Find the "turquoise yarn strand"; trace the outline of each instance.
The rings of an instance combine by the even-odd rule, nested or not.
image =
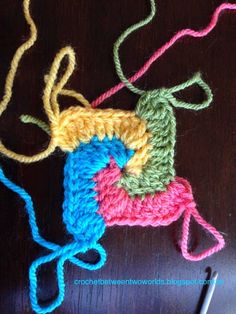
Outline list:
[[[35,242],[53,252],[46,256],[41,257],[34,261],[30,267],[29,273],[30,289],[30,297],[33,310],[37,313],[42,314],[50,313],[60,305],[64,299],[65,292],[64,271],[64,263],[68,260],[77,266],[90,270],[95,270],[101,268],[104,264],[106,260],[106,253],[103,247],[99,244],[94,244],[89,247],[86,245],[82,246],[78,243],[74,242],[62,247],[46,240],[40,235],[36,220],[34,208],[32,200],[29,194],[22,188],[16,185],[5,176],[2,169],[0,167],[0,180],[7,188],[19,195],[19,196],[25,203],[25,207],[29,217],[29,223],[31,228],[32,236]],[[59,292],[55,301],[46,307],[42,307],[38,304],[37,291],[38,282],[37,277],[37,270],[44,264],[52,261],[58,258],[56,274],[57,275],[58,287]],[[85,252],[90,249],[93,249],[97,251],[101,259],[95,264],[86,263],[73,256],[77,254]]]
[[[68,232],[73,236],[74,241],[64,246],[60,246],[46,240],[40,235],[32,200],[29,194],[22,188],[18,186],[8,179],[0,167],[0,181],[8,188],[20,196],[25,201],[25,207],[29,217],[29,223],[31,228],[32,236],[35,242],[52,252],[35,260],[31,265],[29,270],[30,292],[30,298],[32,307],[35,312],[39,314],[43,314],[53,312],[63,302],[65,294],[64,267],[65,262],[69,261],[78,266],[90,270],[95,270],[101,268],[104,264],[106,260],[106,253],[102,246],[97,243],[105,231],[105,223],[101,215],[97,213],[99,206],[96,198],[95,183],[93,179],[94,175],[102,169],[106,168],[112,157],[120,168],[124,167],[135,152],[127,149],[120,140],[115,137],[111,139],[107,137],[101,141],[95,136],[90,143],[81,143],[77,150],[72,153],[68,154],[64,170],[64,185],[65,191],[63,207],[63,219]],[[37,273],[40,267],[55,260],[57,261],[56,266],[56,273],[58,285],[58,295],[52,303],[44,307],[40,306],[37,295],[38,283]],[[76,254],[86,252],[89,250],[94,250],[98,252],[100,258],[98,262],[94,264],[87,263],[75,257]]]
[[[46,256],[41,257],[34,261],[31,265],[29,270],[30,288],[30,295],[31,303],[33,310],[37,313],[42,314],[49,313],[55,310],[59,306],[61,305],[64,299],[65,295],[64,267],[65,262],[68,260],[75,259],[74,256],[79,253],[84,253],[91,249],[96,250],[100,255],[100,261],[96,264],[90,264],[82,262],[76,263],[76,265],[85,268],[89,270],[95,270],[101,268],[104,264],[106,260],[106,253],[100,244],[96,244],[89,247],[87,245],[81,246],[78,242],[74,242],[61,248]],[[41,307],[38,303],[37,290],[38,286],[37,275],[38,268],[39,268],[44,264],[51,262],[58,258],[56,273],[58,285],[58,290],[59,290],[57,298],[50,305],[46,307]],[[83,263],[85,266],[83,267]]]

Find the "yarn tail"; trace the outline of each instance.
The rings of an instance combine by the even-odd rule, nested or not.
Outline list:
[[[89,247],[88,247],[87,243],[72,242],[49,254],[41,257],[35,260],[31,265],[29,270],[30,292],[30,298],[32,307],[35,312],[39,314],[44,314],[49,313],[53,311],[63,303],[65,296],[65,290],[64,267],[65,262],[69,260],[78,266],[87,269],[91,270],[95,270],[101,268],[104,264],[106,260],[106,252],[100,244],[95,244]],[[38,296],[37,297],[38,283],[37,273],[39,268],[45,264],[55,261],[57,259],[56,268],[56,274],[58,286],[58,294],[56,298],[53,302],[46,306],[42,307],[39,303]],[[89,250],[96,250],[100,256],[99,261],[95,264],[86,263],[74,257],[76,254],[83,253],[87,252]]]
[[[9,189],[19,195],[19,196],[25,203],[25,208],[28,214],[33,239],[41,246],[51,251],[53,251],[47,255],[36,259],[31,265],[29,270],[30,292],[30,297],[32,308],[36,313],[41,314],[50,313],[63,303],[65,293],[64,270],[64,264],[68,260],[77,266],[91,270],[95,270],[101,268],[104,264],[106,260],[106,253],[103,247],[99,243],[94,243],[90,246],[86,243],[79,243],[75,241],[64,246],[59,245],[46,240],[40,234],[36,219],[35,211],[31,197],[24,189],[16,185],[5,176],[1,167],[0,168],[0,182]],[[57,259],[57,266],[56,273],[58,284],[58,295],[52,303],[44,307],[39,304],[37,293],[38,285],[37,272],[40,267],[45,264],[53,261]],[[87,263],[75,257],[76,254],[85,252],[92,249],[92,250],[96,250],[99,255],[99,260],[96,264]]]
[[[180,30],[168,41],[161,47],[157,49],[139,70],[131,77],[128,80],[129,83],[134,83],[146,73],[154,62],[157,60],[177,42],[182,38],[186,37],[190,37],[199,38],[207,36],[216,26],[218,22],[221,13],[227,10],[236,10],[236,3],[223,3],[218,6],[215,10],[209,23],[207,26],[197,31],[189,28]],[[91,102],[91,106],[94,108],[98,106],[111,96],[115,94],[125,86],[127,86],[126,81],[122,80],[121,82],[111,88],[103,93],[101,95]],[[129,84],[130,87],[133,84]],[[125,33],[130,29],[130,27]],[[132,25],[131,28],[132,30]]]
[[[196,204],[193,200],[187,207],[187,208],[184,213],[182,231],[181,250],[183,255],[185,259],[192,261],[199,261],[204,259],[221,250],[225,245],[225,241],[223,237],[220,233],[220,232],[216,230],[216,228],[209,224],[199,213],[196,207]],[[202,226],[204,230],[209,232],[213,236],[217,243],[212,246],[209,248],[197,254],[191,254],[188,249],[188,244],[190,236],[190,226],[191,218],[194,218],[197,223]],[[190,185],[188,182],[188,189],[192,194],[192,190]]]

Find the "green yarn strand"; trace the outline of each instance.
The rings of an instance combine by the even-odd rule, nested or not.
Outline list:
[[[167,89],[168,98],[172,105],[177,108],[182,108],[196,110],[200,110],[205,108],[209,106],[213,99],[213,95],[211,89],[201,77],[201,73],[197,72],[191,79],[181,84],[171,88]],[[202,88],[205,93],[206,97],[206,101],[205,99],[201,104],[197,104],[189,103],[179,100],[173,96],[173,93],[183,90],[193,85],[197,85]]]
[[[137,176],[131,174],[125,173],[117,185],[123,188],[133,197],[137,195],[144,197],[147,193],[152,195],[158,191],[165,191],[167,185],[175,178],[174,159],[174,152],[176,137],[176,120],[172,107],[196,110],[200,110],[209,106],[212,101],[213,97],[210,87],[203,81],[200,73],[196,73],[191,79],[183,83],[170,88],[163,88],[151,91],[142,90],[134,86],[125,76],[120,62],[119,51],[121,45],[130,34],[151,22],[156,13],[156,9],[155,0],[150,0],[151,10],[150,14],[144,19],[128,28],[116,41],[113,48],[114,60],[116,71],[121,81],[133,92],[141,96],[136,107],[136,115],[147,122],[147,129],[151,134],[150,142],[151,148],[149,152],[149,158],[142,170],[141,174]],[[193,85],[197,85],[202,88],[206,95],[206,99],[200,104],[189,103],[181,100],[175,97],[174,93],[185,89]]]
[[[154,17],[156,13],[156,9],[155,0],[150,0],[151,10],[150,14],[146,18],[135,24],[131,26],[126,30],[122,33],[115,43],[113,49],[114,62],[117,74],[122,82],[125,84],[128,89],[137,94],[141,95],[146,92],[145,91],[137,88],[131,83],[128,80],[125,76],[123,71],[121,65],[119,54],[119,49],[121,45],[130,34],[146,25],[151,22]]]
[[[41,120],[30,115],[21,115],[20,118],[21,122],[25,123],[26,124],[31,123],[29,124],[34,124],[36,125],[49,135],[50,135],[51,131],[50,132],[50,128],[48,124],[42,121]]]

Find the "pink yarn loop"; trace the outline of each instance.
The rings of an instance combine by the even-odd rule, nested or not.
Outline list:
[[[185,259],[192,261],[199,261],[204,259],[219,251],[225,246],[225,242],[223,237],[213,226],[208,223],[200,216],[199,212],[195,208],[193,211],[187,210],[185,211],[184,216],[184,220],[182,230],[182,238],[181,247],[182,255],[183,255]],[[188,248],[189,237],[190,231],[189,232],[190,226],[191,217],[193,217],[199,225],[203,226],[202,227],[213,235],[217,242],[216,244],[209,248],[198,254],[192,255],[194,254],[189,253]]]
[[[204,259],[219,251],[225,246],[225,242],[223,236],[211,225],[205,221],[196,208],[196,205],[194,201],[190,203],[189,204],[185,210],[184,215],[182,230],[182,234],[181,249],[183,257],[188,260],[193,261],[199,261]],[[194,254],[189,253],[188,246],[189,239],[190,235],[190,224],[192,216],[194,218],[196,222],[200,225],[214,237],[217,242],[216,244],[198,254]],[[189,183],[185,179],[185,186],[187,183],[189,192],[192,194],[192,189]]]
[[[236,10],[236,4],[224,3],[217,7],[213,14],[210,22],[203,30],[197,31],[190,29],[184,29],[180,31],[175,35],[165,44],[155,52],[153,54],[148,60],[129,80],[132,83],[137,80],[145,74],[153,63],[158,59],[172,46],[180,39],[186,36],[195,37],[204,37],[210,33],[213,30],[217,23],[221,12],[227,10]],[[91,103],[92,107],[96,107],[123,88],[125,86],[122,82],[108,90],[101,95]]]

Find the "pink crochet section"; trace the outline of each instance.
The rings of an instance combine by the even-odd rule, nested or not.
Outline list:
[[[169,184],[165,192],[157,192],[154,196],[148,195],[143,199],[139,197],[131,198],[127,192],[122,188],[116,186],[115,184],[121,177],[122,173],[113,159],[110,164],[106,169],[99,172],[93,179],[97,184],[95,189],[98,194],[97,199],[100,204],[99,212],[103,217],[107,226],[119,225],[140,226],[166,226],[179,219],[183,213],[183,221],[181,247],[182,254],[187,260],[196,261],[201,260],[222,249],[225,244],[223,237],[214,227],[209,224],[201,217],[196,208],[196,204],[194,201],[191,187],[187,180],[176,176],[174,181]],[[217,242],[217,244],[195,256],[188,252],[189,230],[191,217],[205,229],[212,234]]]

